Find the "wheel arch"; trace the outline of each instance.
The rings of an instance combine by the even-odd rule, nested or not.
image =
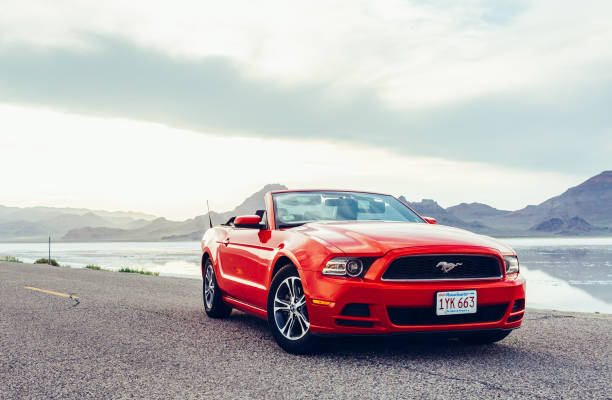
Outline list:
[[[269,278],[269,283],[273,279],[277,272],[284,266],[288,264],[292,264],[297,271],[297,266],[295,265],[296,263],[287,256],[286,255],[282,255],[276,259],[272,269],[271,274]]]
[[[297,259],[293,254],[286,252],[279,252],[275,258],[270,269],[270,273],[268,277],[267,285],[268,289],[271,287],[272,281],[277,272],[284,266],[288,264],[293,265],[299,276],[302,282],[302,285],[306,293],[308,293],[308,287],[307,283],[304,278],[303,274],[301,270],[300,264]]]

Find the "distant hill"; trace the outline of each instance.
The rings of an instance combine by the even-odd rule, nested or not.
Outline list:
[[[428,216],[436,218],[437,222],[440,224],[465,228],[477,226],[483,226],[480,224],[468,223],[442,207],[435,201],[430,199],[424,199],[419,202],[408,202],[404,196],[400,196],[399,199],[405,202],[422,216]]]
[[[250,196],[239,205],[233,210],[225,214],[229,216],[242,215],[253,214],[256,210],[265,209],[265,202],[264,195],[269,191],[285,190],[289,189],[284,185],[278,184],[268,184],[261,189],[257,192]]]
[[[457,216],[457,215],[450,211],[450,208],[445,209],[432,199],[424,199],[419,202],[407,202],[403,196],[398,197],[404,201],[418,213],[421,215],[435,218],[438,224],[456,227],[480,233],[494,236],[502,233],[493,227],[485,224],[480,220],[475,219],[467,221]]]
[[[68,241],[104,241],[119,240],[123,241],[190,240],[199,239],[208,227],[208,213],[183,221],[173,221],[138,212],[117,212],[71,208],[35,207],[24,208],[0,206],[0,241],[41,241],[49,235]],[[250,196],[234,209],[223,213],[211,212],[211,218],[214,224],[224,223],[231,216],[254,213],[257,209],[265,209],[264,195],[267,191],[288,189],[285,185],[269,184]]]
[[[464,203],[444,209],[431,200],[424,200],[419,203],[409,203],[418,212],[438,219],[439,223],[469,229],[476,232],[500,236],[565,235],[604,235],[612,233],[612,171],[605,171],[600,174],[591,178],[577,186],[569,189],[562,194],[549,199],[538,205],[531,205],[517,211],[499,210],[482,203]]]
[[[183,221],[171,221],[164,218],[158,218],[136,229],[122,230],[115,230],[104,227],[94,228],[90,227],[73,229],[64,236],[62,240],[77,241],[99,240],[106,241],[114,240],[131,241],[153,241],[164,240],[168,241],[187,240],[199,240],[209,226],[208,213]],[[260,209],[265,209],[265,201],[264,196],[266,192],[276,190],[287,190],[286,186],[278,184],[269,184],[250,196],[233,210],[221,213],[211,212],[211,218],[214,224],[224,223],[232,216],[251,214]]]
[[[511,211],[501,210],[492,207],[482,203],[472,202],[474,203],[462,203],[458,205],[447,208],[448,212],[465,221],[471,222],[472,221],[482,221],[489,218],[496,218],[511,213]]]
[[[553,233],[561,235],[580,235],[592,233],[604,233],[607,229],[595,227],[580,217],[576,216],[566,220],[555,217],[544,221],[529,229],[530,231],[539,232]]]
[[[175,240],[199,239],[208,226],[208,216],[204,215],[183,221],[173,221],[162,218],[158,218],[141,227],[134,229],[120,229],[104,227],[92,227],[76,228],[71,230],[64,235],[62,239],[68,241],[89,241],[93,240],[100,241],[142,241]],[[220,215],[211,212],[211,216],[214,220],[221,221]]]
[[[106,219],[119,221],[124,220],[133,220],[138,219],[151,220],[156,218],[156,216],[139,212],[125,211],[116,211],[94,210],[79,208],[62,208],[37,206],[33,207],[11,207],[0,205],[0,221],[17,220],[38,221],[66,214],[77,215],[94,214]]]
[[[436,218],[439,224],[453,226],[492,236],[612,235],[612,170],[604,172],[538,205],[531,205],[516,211],[499,210],[482,203],[464,203],[444,209],[435,200],[408,201],[403,195],[399,198],[422,215]],[[115,240],[128,241],[199,240],[209,225],[207,213],[181,222],[139,213],[98,211],[81,209],[64,209],[44,207],[21,208],[0,206],[0,240],[5,241],[40,239],[50,234],[68,241],[106,241]],[[210,212],[214,224],[223,223],[232,216],[254,213],[257,209],[265,209],[264,194],[272,190],[286,190],[286,185],[270,184],[250,196],[234,209],[226,212]]]
[[[500,223],[524,226],[532,226],[553,218],[558,218],[565,220],[577,216],[594,226],[612,228],[612,171],[605,171],[600,174],[591,178],[579,185],[569,189],[562,194],[545,201],[538,205],[531,205],[504,216],[500,219]]]
[[[14,207],[0,206],[0,240],[7,241],[32,241],[44,239],[49,235],[56,237],[61,237],[71,230],[89,227],[103,227],[121,229],[131,229],[149,223],[155,216],[137,212],[94,210],[78,208],[30,207]]]

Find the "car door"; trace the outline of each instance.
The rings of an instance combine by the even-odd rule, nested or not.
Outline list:
[[[233,297],[254,306],[265,309],[267,300],[267,283],[268,269],[274,256],[274,251],[277,244],[273,239],[272,231],[268,229],[246,228],[233,228],[223,244],[220,252],[224,279],[230,281],[226,291]]]

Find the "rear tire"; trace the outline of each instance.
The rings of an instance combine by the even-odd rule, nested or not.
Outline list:
[[[209,259],[205,262],[203,282],[203,295],[204,309],[207,315],[212,318],[224,318],[229,316],[233,309],[223,301],[221,292],[218,285],[212,261]]]
[[[298,354],[308,354],[318,349],[319,339],[311,334],[306,299],[298,272],[292,264],[287,264],[280,269],[273,278],[268,295],[267,310],[268,323],[275,339],[279,346],[289,353]]]
[[[508,331],[500,330],[498,331],[480,332],[473,333],[465,336],[461,336],[459,339],[465,343],[478,345],[495,343],[504,339],[512,332],[509,329]]]

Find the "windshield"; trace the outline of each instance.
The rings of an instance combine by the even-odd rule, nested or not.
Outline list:
[[[377,220],[421,223],[425,222],[409,208],[392,196],[378,194],[355,192],[325,191],[306,191],[302,192],[289,192],[272,194],[275,213],[275,219],[279,228],[298,226],[309,222],[320,221],[358,221]]]

